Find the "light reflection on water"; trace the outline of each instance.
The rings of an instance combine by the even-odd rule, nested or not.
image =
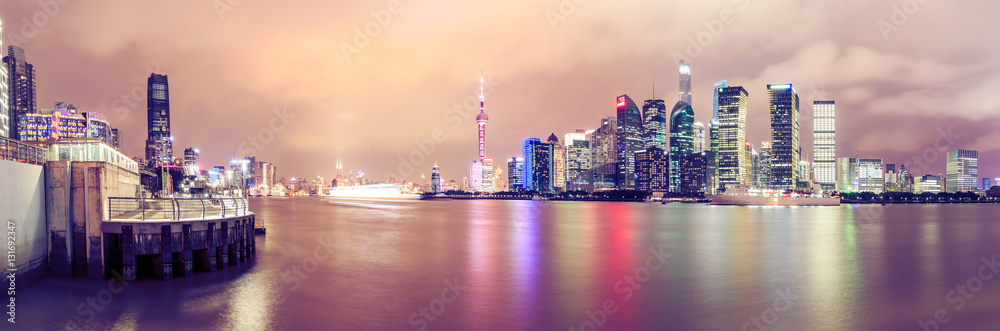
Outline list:
[[[251,207],[268,227],[268,236],[259,238],[256,260],[238,267],[169,281],[143,280],[130,285],[88,324],[97,328],[152,329],[417,329],[410,318],[439,297],[450,279],[467,288],[427,324],[432,329],[528,330],[579,329],[604,302],[611,299],[618,309],[604,318],[602,329],[619,330],[644,329],[737,329],[766,313],[780,292],[789,291],[802,297],[768,326],[774,329],[915,329],[917,320],[933,318],[934,310],[954,308],[944,299],[948,291],[975,274],[981,257],[1000,254],[1000,228],[997,205],[878,205],[807,208],[757,208],[676,204],[472,200],[382,204],[335,204],[314,198],[253,199]],[[104,281],[50,278],[19,292],[21,325],[60,329],[68,320],[83,324],[85,317],[76,314],[77,305],[105,287]],[[1000,309],[1000,283],[987,283],[963,311],[952,311],[948,329],[979,329],[1000,324],[1000,315],[984,313]],[[627,292],[623,286],[661,245],[670,254],[662,268],[649,273],[648,279]],[[331,253],[318,260],[316,253],[326,238],[332,239]],[[316,267],[298,277],[290,272],[307,264]]]

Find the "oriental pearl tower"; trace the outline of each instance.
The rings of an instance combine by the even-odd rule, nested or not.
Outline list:
[[[485,113],[484,100],[485,99],[484,92],[484,79],[481,72],[481,76],[480,97],[479,95],[481,111],[476,118],[477,125],[478,123],[479,137],[478,143],[479,145],[479,161],[483,162],[485,158],[485,129],[489,119]]]

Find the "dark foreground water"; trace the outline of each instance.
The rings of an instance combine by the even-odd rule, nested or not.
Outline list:
[[[93,329],[380,330],[458,329],[486,330],[999,330],[1000,318],[1000,265],[992,265],[1000,251],[1000,205],[915,205],[816,207],[726,207],[686,204],[502,201],[434,201],[376,205],[333,204],[317,198],[265,198],[252,200],[251,207],[266,224],[269,234],[259,238],[256,261],[235,268],[166,281],[143,279],[93,304],[108,282],[50,277],[17,293],[17,326],[26,329],[61,329],[71,324]]]

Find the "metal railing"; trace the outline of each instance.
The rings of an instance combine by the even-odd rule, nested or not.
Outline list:
[[[4,137],[0,137],[0,160],[5,160],[38,165],[43,165],[46,161],[47,154],[46,149],[41,147]]]
[[[108,204],[109,220],[169,221],[181,221],[228,218],[249,215],[247,200],[243,198],[232,198],[228,197],[199,199],[176,198],[152,199],[116,197],[108,197]]]

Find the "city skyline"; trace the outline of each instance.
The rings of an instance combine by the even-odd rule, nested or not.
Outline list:
[[[481,67],[491,68],[487,81],[494,117],[490,124],[491,157],[497,161],[520,155],[520,140],[595,128],[594,121],[611,115],[610,97],[627,94],[638,100],[675,100],[678,54],[691,65],[693,110],[698,121],[710,124],[713,84],[723,79],[749,90],[747,141],[756,144],[769,139],[766,84],[789,81],[800,90],[802,160],[812,160],[812,119],[809,105],[815,100],[837,100],[837,157],[859,155],[906,165],[934,145],[938,130],[960,134],[948,148],[980,151],[981,177],[1000,175],[998,108],[988,92],[995,90],[997,66],[989,58],[1000,52],[996,46],[965,43],[946,36],[965,34],[939,24],[960,20],[953,12],[922,9],[885,38],[877,23],[893,15],[891,4],[803,4],[790,9],[759,3],[741,7],[741,3],[668,6],[662,12],[687,12],[691,18],[675,20],[658,42],[640,47],[653,29],[641,23],[615,23],[607,36],[587,40],[592,43],[611,41],[606,54],[591,59],[564,55],[576,36],[603,22],[602,11],[643,18],[666,16],[630,3],[619,8],[589,2],[551,30],[545,12],[559,9],[545,4],[524,5],[485,16],[481,3],[449,9],[458,20],[485,20],[460,33],[435,25],[422,25],[421,32],[444,52],[472,40],[495,40],[456,61],[445,53],[406,52],[411,21],[436,18],[429,5],[409,4],[347,64],[339,46],[355,38],[354,27],[363,27],[374,18],[362,14],[385,9],[382,3],[358,3],[342,8],[355,18],[311,33],[302,23],[250,38],[222,33],[234,29],[268,29],[276,24],[253,20],[274,5],[245,3],[221,14],[211,7],[128,4],[115,9],[104,3],[82,8],[66,3],[51,21],[27,38],[23,19],[43,11],[34,3],[4,3],[0,8],[4,26],[4,44],[23,48],[37,75],[39,106],[64,101],[107,116],[113,126],[124,131],[126,156],[143,155],[145,78],[152,72],[170,75],[174,145],[200,147],[205,167],[227,164],[234,151],[238,158],[248,154],[272,161],[308,157],[316,161],[281,164],[284,175],[333,178],[336,158],[345,160],[346,168],[373,174],[399,173],[400,157],[420,149],[413,141],[429,139],[436,128],[446,136],[406,178],[416,180],[438,162],[446,179],[461,179],[477,137],[471,120],[447,111],[475,92],[475,73]],[[490,22],[535,12],[529,30],[552,44],[529,46],[538,59],[517,62],[505,58],[525,31],[489,31]],[[810,33],[774,36],[771,46],[751,52],[737,52],[749,41],[771,36],[778,27],[766,21],[784,13]],[[127,10],[137,13],[180,10],[195,13],[190,27],[153,18],[148,27],[125,15],[106,15],[113,10]],[[850,12],[870,33],[849,37],[837,34],[831,24]],[[704,46],[697,39],[727,9],[740,16],[736,22],[719,24],[723,31]],[[420,68],[387,58],[394,46],[427,63]],[[290,45],[249,55],[242,48],[271,42]],[[263,56],[289,59],[266,69],[253,65]],[[945,173],[944,151],[924,172]],[[247,137],[274,137],[255,148]],[[321,39],[319,51],[296,46]],[[645,92],[651,82],[661,86],[655,96]],[[171,28],[189,38],[166,38]],[[78,24],[99,17],[111,17],[97,24]],[[962,17],[963,27],[984,23]],[[269,127],[274,118],[285,126],[279,131]],[[943,45],[940,49],[925,47],[928,40]],[[369,135],[381,128],[392,134]],[[276,23],[294,19],[278,15]],[[425,89],[428,78],[439,83]],[[453,42],[436,39],[455,35]],[[945,107],[960,110],[939,113]],[[238,124],[219,128],[218,123]],[[309,65],[318,70],[299,70]]]

